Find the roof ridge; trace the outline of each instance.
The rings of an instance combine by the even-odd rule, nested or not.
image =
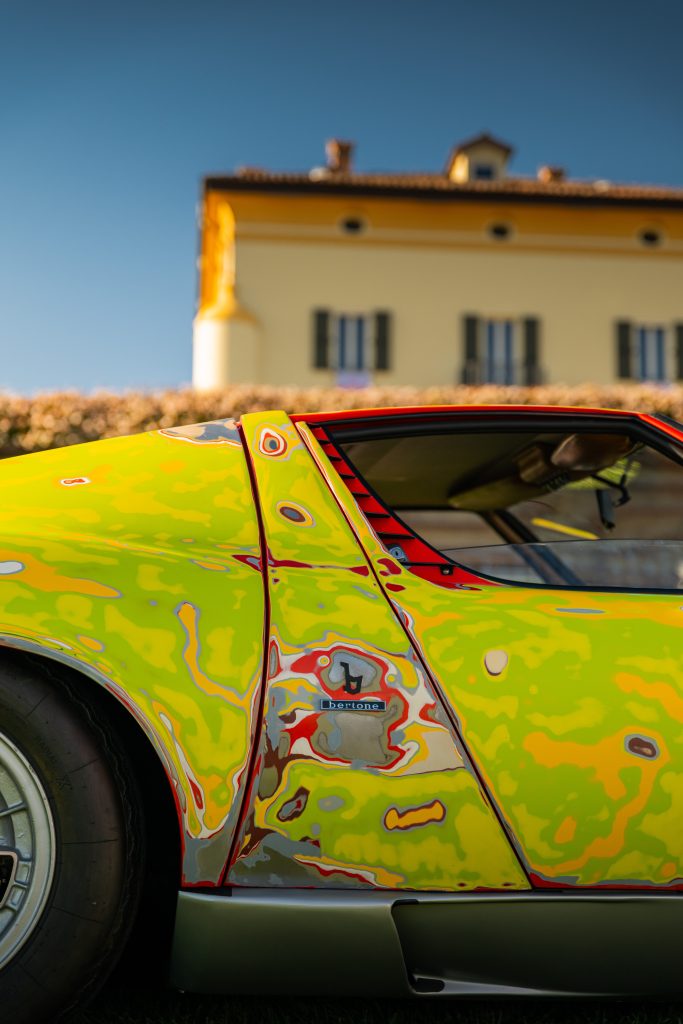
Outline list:
[[[568,179],[544,182],[533,176],[516,175],[494,180],[471,180],[464,182],[453,181],[442,173],[430,171],[416,172],[330,172],[318,167],[311,172],[285,171],[275,172],[260,168],[244,167],[230,174],[210,174],[204,179],[207,188],[225,188],[234,187],[291,185],[303,190],[320,191],[347,190],[354,191],[391,189],[456,195],[498,195],[558,198],[567,197],[606,199],[659,199],[683,202],[683,187],[658,184],[623,182],[614,182],[603,179]]]

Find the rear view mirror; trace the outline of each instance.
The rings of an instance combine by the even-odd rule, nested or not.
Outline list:
[[[630,438],[624,435],[602,434],[572,434],[566,438],[555,448],[550,457],[553,465],[560,469],[571,472],[596,473],[611,466],[617,461],[633,451],[636,446]]]

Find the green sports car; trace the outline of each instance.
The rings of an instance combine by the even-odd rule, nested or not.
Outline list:
[[[168,966],[171,983],[187,991],[400,994],[681,992],[678,942],[683,916],[683,427],[646,413],[539,407],[435,407],[290,416],[275,411],[7,459],[0,470],[0,1005],[11,1024],[56,1020],[101,985],[131,937]]]

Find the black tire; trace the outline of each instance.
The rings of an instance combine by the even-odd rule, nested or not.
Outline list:
[[[75,1005],[95,992],[115,966],[135,917],[144,865],[139,798],[116,737],[108,727],[99,700],[85,697],[47,664],[35,659],[2,655],[0,659],[0,827],[0,859],[7,873],[13,863],[8,843],[28,843],[25,828],[13,828],[2,793],[3,778],[7,793],[21,792],[21,786],[13,789],[12,774],[24,781],[35,821],[34,836],[46,835],[45,823],[51,816],[52,824],[47,840],[35,843],[34,902],[42,892],[34,912],[31,905],[23,916],[22,932],[15,919],[22,921],[21,887],[10,891],[5,880],[5,907],[8,895],[17,896],[19,912],[0,921],[0,951],[4,940],[4,961],[0,969],[0,1003],[3,1019],[14,1024],[39,1024],[61,1020]],[[22,774],[22,763],[29,766],[30,772]],[[42,803],[35,797],[42,787]],[[44,873],[49,859],[50,878]]]

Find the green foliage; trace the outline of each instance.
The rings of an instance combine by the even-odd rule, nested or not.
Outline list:
[[[638,476],[642,468],[640,463],[630,456],[619,459],[614,465],[600,470],[598,474],[587,476],[582,479],[570,482],[567,486],[567,490],[603,490],[623,484],[627,486]]]
[[[213,392],[199,393],[189,390],[145,394],[136,392],[119,395],[103,392],[88,396],[71,392],[44,393],[31,398],[0,393],[0,456],[8,456],[108,437],[232,416],[269,409],[283,409],[289,413],[390,406],[512,404],[607,407],[662,413],[683,420],[683,386],[661,387],[649,385],[618,384],[604,387],[586,384],[575,387],[556,385],[531,388],[490,385],[425,388],[391,387],[360,390],[253,386],[243,385]]]

